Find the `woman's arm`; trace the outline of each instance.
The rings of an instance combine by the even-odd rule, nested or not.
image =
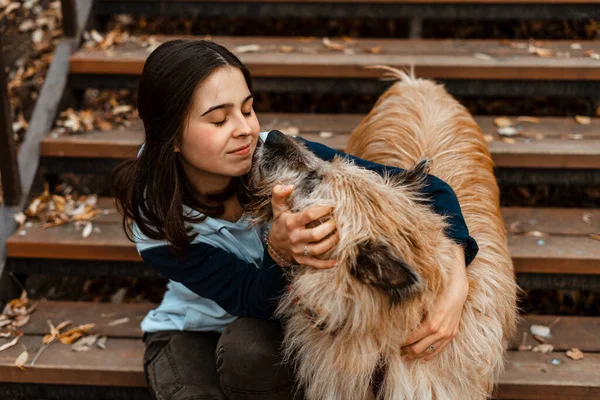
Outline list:
[[[462,214],[458,200],[453,190],[447,183],[432,175],[427,175],[423,190],[431,199],[431,204],[435,212],[448,217],[449,226],[445,233],[463,247],[465,255],[465,264],[469,265],[475,257],[478,251],[478,246],[474,238],[470,236],[467,226]],[[294,137],[303,143],[318,157],[326,161],[332,161],[335,156],[339,156],[353,161],[355,164],[373,171],[381,175],[387,174],[394,175],[404,171],[401,168],[391,167],[361,159],[353,156],[330,148],[320,143],[309,141],[300,137]]]
[[[178,257],[173,254],[167,245],[155,247],[145,250],[140,253],[145,263],[160,274],[171,280],[181,283],[198,295],[212,300],[229,313],[236,316],[250,316],[262,319],[267,319],[271,317],[276,307],[278,297],[286,285],[285,278],[281,267],[272,259],[267,250],[264,251],[262,263],[258,269],[254,264],[246,263],[227,251],[204,243],[197,243],[192,245],[185,257]]]

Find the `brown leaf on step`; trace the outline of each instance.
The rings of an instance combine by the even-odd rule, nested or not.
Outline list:
[[[600,234],[590,234],[589,237],[594,240],[600,241]]]
[[[284,53],[292,53],[296,47],[292,46],[283,45],[279,47],[279,50]]]
[[[575,115],[575,121],[580,124],[583,125],[588,125],[591,123],[591,119],[590,117],[577,115],[576,117]]]
[[[600,60],[600,54],[595,51],[596,50],[591,49],[591,50],[584,51],[583,54],[593,59]]]
[[[513,221],[509,226],[508,231],[513,234],[520,233],[521,231],[519,228],[521,224],[521,221]]]
[[[332,42],[331,40],[326,37],[322,38],[322,44],[330,50],[343,51],[347,48],[344,45]]]
[[[109,122],[101,118],[96,118],[96,124],[100,130],[104,131],[108,131],[113,129],[114,128],[112,124]]]
[[[71,329],[59,335],[58,334],[58,339],[61,343],[66,344],[72,344],[76,340],[88,333],[96,325],[94,323],[82,325]]]
[[[499,117],[494,119],[494,124],[499,128],[512,125],[512,121],[507,117]]]
[[[526,122],[530,123],[537,124],[541,121],[540,118],[525,116],[520,116],[516,119],[521,122]]]
[[[5,350],[16,345],[20,338],[20,336],[18,336],[13,339],[13,340],[2,345],[0,345],[0,352]]]
[[[31,316],[28,314],[23,314],[25,315],[20,315],[16,317],[12,324],[13,327],[18,328],[22,327],[27,324],[30,320]]]
[[[58,332],[63,329],[67,326],[71,324],[72,322],[71,320],[67,320],[60,323],[60,324],[56,326],[56,329]]]
[[[517,143],[515,139],[513,138],[506,137],[502,137],[501,140],[503,142],[507,144],[513,145]]]
[[[545,338],[542,337],[538,335],[534,334],[532,334],[532,337],[539,342],[545,344],[546,342]]]
[[[24,370],[23,366],[27,361],[29,357],[29,354],[27,350],[25,350],[19,355],[15,361],[15,366],[22,370]]]
[[[493,135],[489,134],[484,134],[484,138],[488,144],[489,143],[490,143],[494,141],[494,139]]]
[[[531,345],[521,345],[518,347],[518,351],[531,351],[533,346]]]
[[[354,42],[353,39],[348,36],[343,36],[342,39],[345,43],[352,44]]]
[[[583,222],[588,223],[590,223],[593,215],[591,214],[593,213],[584,213],[582,217]]]
[[[555,54],[554,50],[536,47],[534,53],[540,57],[548,58],[546,57],[553,57]]]
[[[368,47],[363,47],[362,50],[369,53],[374,54],[379,54],[383,50],[383,46],[378,46],[370,48]]]
[[[537,231],[529,231],[524,233],[525,236],[537,237],[541,237],[548,236],[548,234],[543,232]]]
[[[581,140],[585,137],[581,134],[568,134],[567,137],[568,140]]]
[[[577,348],[572,348],[566,351],[566,356],[574,360],[580,360],[584,358],[584,353],[580,350]]]
[[[532,352],[539,352],[543,354],[547,354],[552,352],[554,348],[553,345],[549,344],[540,344],[538,345],[537,345],[532,348]]]

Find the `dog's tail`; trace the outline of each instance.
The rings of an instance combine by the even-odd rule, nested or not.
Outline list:
[[[414,63],[410,65],[410,70],[406,72],[406,69],[399,69],[385,65],[369,65],[364,68],[371,69],[381,69],[386,71],[383,76],[383,80],[397,80],[402,81],[406,83],[416,83],[417,79],[415,75],[415,67]]]

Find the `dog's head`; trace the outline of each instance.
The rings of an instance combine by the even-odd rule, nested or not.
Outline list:
[[[389,298],[390,304],[397,304],[405,297],[436,285],[441,273],[435,253],[445,225],[443,218],[430,210],[420,190],[427,172],[427,162],[423,161],[403,174],[390,177],[382,177],[376,173],[359,167],[344,159],[336,157],[332,162],[326,162],[317,157],[300,142],[278,131],[271,131],[267,139],[256,147],[250,179],[254,197],[247,210],[259,222],[267,222],[272,218],[271,199],[272,188],[279,184],[294,185],[294,190],[289,199],[288,205],[292,211],[297,212],[316,205],[328,205],[332,207],[340,239],[338,246],[321,257],[338,259],[340,280],[354,279]]]

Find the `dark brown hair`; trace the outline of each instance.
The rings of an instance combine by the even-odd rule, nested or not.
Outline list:
[[[137,89],[138,110],[145,130],[145,143],[137,158],[124,161],[114,170],[112,178],[112,189],[115,194],[117,207],[123,216],[123,227],[129,239],[134,241],[131,222],[135,222],[142,234],[152,239],[168,241],[176,253],[183,254],[197,235],[190,232],[191,228],[185,226],[185,222],[201,222],[208,216],[215,217],[223,214],[225,200],[238,193],[241,203],[245,202],[243,178],[232,178],[230,185],[223,192],[206,195],[199,194],[187,180],[184,174],[179,153],[174,151],[176,144],[180,143],[193,102],[193,96],[197,87],[217,69],[226,66],[238,68],[242,73],[248,87],[252,93],[251,77],[248,70],[235,55],[222,46],[210,41],[174,40],[162,44],[150,54],[144,66]],[[183,204],[199,211],[204,215],[194,218],[183,213]]]

